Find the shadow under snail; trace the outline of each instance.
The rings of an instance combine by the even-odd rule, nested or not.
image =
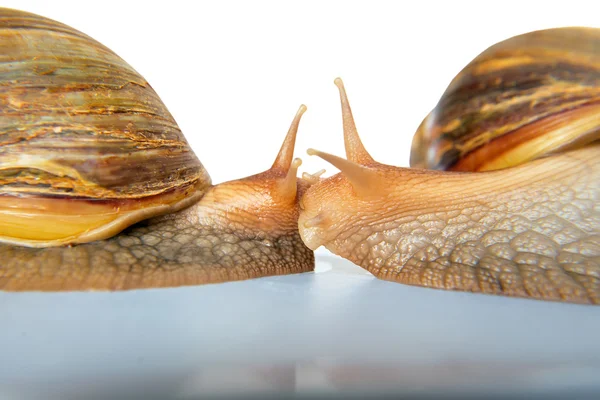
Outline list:
[[[336,80],[341,95],[346,159],[310,149],[342,172],[322,180],[317,174],[296,178],[300,160],[293,158],[295,137],[304,105],[298,112],[272,167],[264,173],[214,186],[171,116],[149,84],[116,54],[82,33],[50,19],[19,11],[0,9],[0,243],[0,290],[111,290],[203,284],[314,270],[313,250],[322,245],[384,279],[429,287],[582,303],[600,303],[600,166],[597,161],[600,133],[600,31],[586,28],[565,28],[534,32],[509,39],[485,50],[458,74],[413,139],[410,169],[376,163],[360,142],[342,81]]]

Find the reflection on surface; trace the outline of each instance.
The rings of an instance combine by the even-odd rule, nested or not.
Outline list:
[[[120,376],[92,378],[76,382],[65,376],[62,382],[39,382],[35,384],[7,384],[0,392],[0,399],[104,399],[108,398],[193,399],[209,396],[255,396],[285,394],[305,394],[344,395],[360,393],[387,394],[468,395],[489,395],[508,396],[517,393],[525,394],[588,393],[600,393],[600,385],[597,378],[600,373],[600,364],[587,364],[554,366],[538,364],[470,364],[452,363],[437,365],[406,365],[376,364],[360,365],[308,362],[299,364],[277,365],[225,365],[209,366],[193,371],[176,370],[154,375],[140,376]]]
[[[0,399],[104,399],[108,398],[191,399],[208,394],[329,393],[347,394],[383,392],[418,393],[481,391],[486,393],[600,390],[600,347],[597,343],[600,315],[595,307],[426,289],[377,280],[365,271],[343,260],[317,254],[317,272],[206,286],[111,293],[0,293],[0,340],[3,345],[0,361]]]
[[[258,366],[217,368],[199,371],[184,381],[183,389],[179,394],[183,398],[190,397],[194,398],[205,394],[262,393],[278,393],[282,392],[303,393],[352,393],[361,392],[384,393],[413,393],[417,392],[434,393],[503,393],[510,394],[516,391],[523,393],[533,393],[547,390],[551,391],[568,390],[574,382],[578,389],[600,390],[598,379],[600,372],[600,364],[588,364],[555,366],[539,364],[472,364],[457,362],[451,362],[434,365],[408,365],[402,366],[389,364],[345,365],[314,362],[301,364],[264,367]],[[568,380],[571,384],[565,385]]]
[[[77,381],[71,380],[66,375],[62,381],[39,381],[34,384],[21,382],[4,383],[0,395],[1,399],[104,399],[108,398],[191,399],[220,395],[239,396],[289,394],[313,394],[340,395],[361,393],[384,394],[419,394],[472,395],[480,394],[506,396],[517,393],[542,394],[569,393],[573,391],[600,394],[600,385],[597,378],[600,373],[600,364],[578,364],[555,366],[539,364],[472,364],[452,363],[436,365],[348,364],[337,364],[313,362],[295,364],[267,365],[225,365],[207,366],[194,371],[174,370],[159,374],[142,376],[137,374],[94,377]]]

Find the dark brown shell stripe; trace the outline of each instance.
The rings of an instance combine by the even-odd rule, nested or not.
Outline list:
[[[449,86],[436,107],[421,126],[414,143],[411,164],[434,169],[452,169],[459,159],[488,143],[536,121],[587,105],[600,102],[600,49],[592,44],[600,42],[600,35],[597,30],[581,28],[576,35],[562,30],[543,31],[539,35],[531,34],[509,39],[485,51],[466,67]]]
[[[148,83],[129,65],[107,48],[80,32],[52,20],[14,10],[0,9],[0,194],[63,196],[109,199],[137,198],[154,195],[192,184],[208,186],[211,179],[191,149],[168,110]]]

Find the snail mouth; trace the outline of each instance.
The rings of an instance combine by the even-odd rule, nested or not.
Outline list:
[[[301,212],[298,221],[298,227],[300,236],[302,240],[308,248],[314,251],[315,250],[324,244],[324,239],[321,233],[322,230],[321,225],[325,222],[325,218],[322,214],[318,214],[315,216],[310,217],[305,212]]]
[[[163,194],[140,199],[124,199],[95,200],[71,198],[32,197],[0,196],[0,243],[31,247],[49,247],[83,243],[104,239],[113,236],[131,225],[148,218],[179,210],[196,202],[204,194],[192,186],[176,189]]]

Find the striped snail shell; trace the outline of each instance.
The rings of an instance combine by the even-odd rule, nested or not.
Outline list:
[[[133,68],[114,53],[93,39],[63,24],[33,15],[11,10],[2,10],[0,24],[2,31],[0,61],[0,238],[1,242],[40,247],[78,243],[107,238],[139,220],[170,211],[181,209],[189,197],[197,197],[211,185],[210,177],[188,144],[170,113],[152,88]]]
[[[262,174],[213,186],[207,172],[190,147],[170,113],[146,80],[116,54],[90,37],[68,26],[37,15],[10,9],[0,9],[0,289],[15,290],[120,289],[206,283],[312,270],[315,257],[302,243],[297,232],[297,195],[306,185],[295,180],[300,161],[292,159],[296,134],[304,106],[298,112],[273,166]],[[143,220],[147,221],[126,229]]]
[[[442,170],[467,171],[488,171],[521,164],[534,159],[584,146],[598,139],[600,120],[600,30],[589,28],[560,28],[533,32],[512,38],[492,46],[477,57],[462,70],[451,83],[435,108],[424,120],[414,137],[411,152],[411,166]]]
[[[467,65],[451,83],[435,108],[420,126],[413,140],[410,168],[398,168],[376,162],[361,144],[341,80],[337,80],[342,101],[346,159],[310,149],[309,154],[318,155],[339,168],[341,173],[312,186],[301,200],[300,235],[311,249],[325,245],[332,252],[350,260],[383,279],[426,287],[581,303],[600,303],[600,30],[585,28],[562,28],[534,32],[518,36],[492,46]]]

